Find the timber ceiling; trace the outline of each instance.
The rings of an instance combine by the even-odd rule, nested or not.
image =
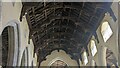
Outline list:
[[[40,62],[46,59],[46,56],[50,54],[52,51],[57,50],[62,50],[66,51],[67,54],[71,55],[71,58],[76,60],[81,57],[81,53],[85,50],[88,51],[88,50],[87,46],[93,34],[97,39],[96,31],[106,12],[108,12],[107,8],[108,9],[110,9],[111,2],[106,3],[100,2],[79,2],[33,2],[35,3],[29,2],[23,2],[23,8],[22,8],[20,20],[22,21],[22,16],[26,15],[26,18],[29,26],[30,32],[30,37],[33,41],[35,47],[34,50],[36,54],[37,52],[38,57],[38,61]]]

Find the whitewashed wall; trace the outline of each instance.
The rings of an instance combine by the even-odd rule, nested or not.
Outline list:
[[[34,63],[32,64],[36,65],[37,62],[36,61],[37,57],[33,57],[33,52],[34,48],[32,40],[30,40],[30,44],[28,44],[29,29],[28,26],[26,19],[27,18],[23,18],[23,20],[21,23],[19,20],[20,15],[22,6],[22,3],[20,2],[14,2],[16,3],[12,2],[2,2],[2,5],[1,3],[2,6],[0,6],[2,10],[0,11],[2,12],[1,15],[2,19],[0,23],[0,36],[2,32],[7,25],[7,24],[11,22],[16,22],[18,24],[18,28],[19,34],[18,32],[19,36],[19,52],[18,61],[19,61],[17,65],[20,66],[21,65],[21,61],[22,55],[25,49],[27,48],[28,50],[28,57],[26,58],[30,59],[28,61],[29,64],[27,65],[31,66],[31,62],[33,61]]]

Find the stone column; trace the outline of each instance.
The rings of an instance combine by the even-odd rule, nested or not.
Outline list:
[[[95,68],[95,60],[94,62],[92,55],[91,57],[90,64],[91,68]]]
[[[107,47],[101,46],[100,46],[98,50],[98,66],[104,66],[101,68],[106,68],[107,65],[106,60],[106,53]]]

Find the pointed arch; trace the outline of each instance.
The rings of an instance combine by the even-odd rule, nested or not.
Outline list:
[[[69,66],[78,66],[77,62],[75,60],[71,59],[69,55],[64,52],[66,51],[60,50],[59,52],[56,50],[54,51],[49,55],[47,56],[45,61],[42,62],[40,66],[49,66],[53,63],[58,60],[60,60],[64,62]]]

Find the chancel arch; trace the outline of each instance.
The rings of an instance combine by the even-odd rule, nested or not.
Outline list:
[[[64,52],[66,51],[60,50],[59,52],[57,50],[53,51],[50,55],[47,56],[45,61],[41,62],[41,66],[51,66],[51,64],[58,60],[65,62],[68,66],[78,66],[77,62],[75,60],[71,59],[69,55]]]

